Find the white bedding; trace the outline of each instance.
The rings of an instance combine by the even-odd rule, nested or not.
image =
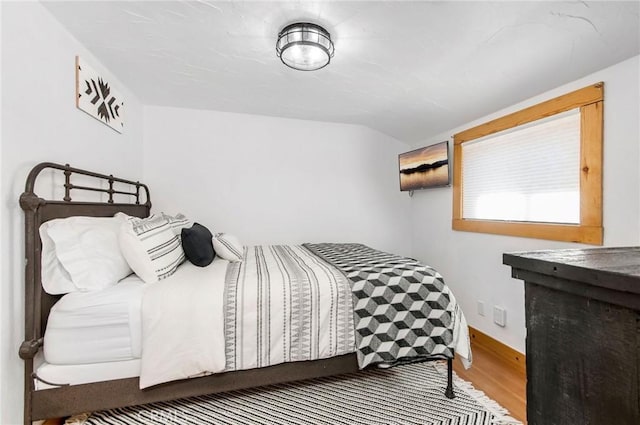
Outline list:
[[[62,297],[51,310],[45,335],[44,361],[37,369],[38,377],[56,384],[79,384],[140,376],[140,388],[201,374],[203,370],[212,373],[223,371],[225,364],[225,351],[223,317],[224,282],[228,261],[216,258],[210,266],[202,269],[187,262],[181,265],[173,276],[153,284],[146,284],[135,275],[129,276],[116,285],[100,291],[70,293]],[[44,389],[53,387],[35,379],[36,389]],[[203,323],[202,327],[193,326],[192,323]],[[206,328],[206,336],[200,332]],[[143,313],[145,326],[143,331]]]
[[[304,360],[290,355],[275,361],[267,359],[260,365],[261,358],[249,344],[264,330],[256,328],[258,308],[248,304],[235,307],[242,311],[243,322],[236,330],[235,337],[249,338],[246,344],[233,345],[243,362],[231,361],[225,343],[225,279],[229,262],[218,257],[209,267],[201,268],[186,262],[179,267],[175,274],[154,284],[145,284],[133,274],[117,285],[98,292],[78,292],[65,295],[52,309],[45,337],[44,351],[45,363],[37,370],[40,377],[51,382],[76,384],[140,376],[140,389],[166,382],[230,370],[244,369],[287,361]],[[319,320],[315,333],[323,337],[313,358],[321,358],[353,351],[353,323],[346,328],[333,319]],[[464,315],[455,317],[454,339],[456,343],[456,354],[469,361],[468,336]],[[252,285],[264,286],[254,273],[263,262],[252,261],[251,273],[241,267],[239,271],[248,281],[241,289],[244,298],[251,303],[258,295]],[[325,339],[327,334],[348,333],[348,346],[342,347],[335,338],[329,344]],[[267,351],[278,354],[277,347],[266,340]],[[283,314],[286,308],[272,304],[273,313]],[[267,297],[279,302],[282,297],[271,294]],[[269,326],[266,335],[278,333]],[[39,382],[38,389],[48,387]],[[347,307],[348,319],[353,315]],[[278,287],[274,280],[272,290]],[[273,274],[268,279],[276,279]],[[331,352],[325,347],[333,347]],[[233,309],[226,312],[233,314]]]
[[[85,292],[72,292],[62,297],[51,309],[44,338],[44,355],[46,363],[58,365],[72,365],[121,361],[141,358],[141,309],[143,294],[146,287],[137,276],[131,275],[115,285],[99,291]]]
[[[179,267],[175,274],[148,287],[144,296],[142,312],[143,333],[144,337],[143,341],[140,377],[140,389],[169,381],[224,371],[225,365],[224,312],[224,285],[227,266],[229,262],[217,257],[210,266],[202,268],[187,262]]]

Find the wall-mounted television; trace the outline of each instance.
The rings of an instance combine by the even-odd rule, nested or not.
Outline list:
[[[449,186],[450,182],[449,151],[448,141],[444,141],[436,144],[400,154],[399,159],[400,191],[410,191],[429,188]]]

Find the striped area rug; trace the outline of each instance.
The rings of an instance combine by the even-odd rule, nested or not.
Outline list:
[[[422,363],[387,369],[377,369],[334,377],[322,378],[301,382],[274,385],[258,389],[242,390],[226,393],[110,410],[93,413],[84,424],[92,425],[175,424],[181,425],[210,424],[288,424],[304,425],[311,424],[349,424],[376,425],[389,424],[470,425],[521,424],[507,416],[506,410],[467,383],[456,378],[454,382],[456,398],[451,400],[443,396],[446,385],[446,364]]]

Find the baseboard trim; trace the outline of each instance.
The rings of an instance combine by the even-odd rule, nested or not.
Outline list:
[[[479,346],[491,352],[517,370],[526,373],[526,358],[525,354],[519,352],[484,333],[470,326],[469,327],[469,333],[472,346],[474,345]]]

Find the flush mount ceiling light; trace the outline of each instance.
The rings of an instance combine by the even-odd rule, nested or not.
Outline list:
[[[334,46],[331,40],[329,32],[322,27],[318,25],[310,23],[294,23],[283,28],[278,35],[278,40],[276,46],[276,52],[284,64],[296,70],[309,71],[317,70],[326,66],[330,61],[334,54]]]

